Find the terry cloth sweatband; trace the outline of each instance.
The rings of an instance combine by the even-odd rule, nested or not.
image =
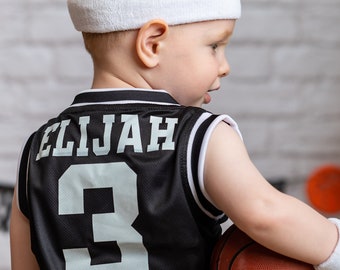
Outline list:
[[[340,269],[340,220],[335,218],[330,218],[329,220],[335,224],[337,224],[336,225],[338,229],[338,235],[339,237],[338,242],[335,248],[335,249],[331,255],[326,261],[319,265],[313,267],[317,270],[336,270]]]
[[[147,22],[153,19],[161,19],[165,21],[170,25],[177,25],[205,21],[224,19],[238,19],[241,14],[241,5],[240,0],[146,0],[145,1],[139,0],[67,0],[69,12],[74,25],[78,31],[92,33],[102,33],[138,29]]]

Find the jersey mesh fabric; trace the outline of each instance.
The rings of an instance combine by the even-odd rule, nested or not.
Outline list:
[[[202,115],[208,113],[200,108],[179,106],[165,91],[118,89],[114,90],[94,90],[81,92],[75,99],[74,103],[57,117],[52,119],[40,128],[29,140],[23,153],[19,174],[18,198],[21,211],[30,219],[32,249],[42,269],[96,269],[96,265],[102,269],[177,269],[208,269],[212,248],[221,232],[220,219],[222,212],[215,208],[204,196],[200,190],[197,177],[198,155],[205,132],[216,116],[210,114],[193,133],[193,128]],[[198,195],[193,194],[187,175],[191,175]],[[154,126],[158,135],[157,144],[150,148],[155,133]],[[188,154],[193,156],[192,162],[188,163]],[[202,206],[209,211],[209,216],[202,210]],[[158,126],[153,123],[154,119],[159,119]],[[194,135],[194,140],[190,142],[189,137]],[[168,135],[173,135],[170,142]]]

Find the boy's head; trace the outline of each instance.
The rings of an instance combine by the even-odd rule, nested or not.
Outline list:
[[[181,105],[198,106],[210,102],[210,92],[220,88],[220,79],[229,73],[229,66],[225,57],[224,50],[233,31],[235,21],[240,15],[240,0],[106,0],[68,0],[69,10],[76,29],[83,32],[85,45],[92,57],[94,65],[94,73],[93,88],[135,88],[162,89],[167,90]]]
[[[169,26],[198,22],[225,19],[236,19],[240,17],[241,11],[241,7],[240,0],[147,0],[68,0],[68,6],[71,17],[76,29],[81,32],[94,33],[101,33],[121,31],[138,29],[147,22],[154,19],[161,19],[167,22]]]

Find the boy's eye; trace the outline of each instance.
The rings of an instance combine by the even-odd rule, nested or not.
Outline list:
[[[216,50],[218,48],[218,44],[212,44],[211,46],[213,50]]]

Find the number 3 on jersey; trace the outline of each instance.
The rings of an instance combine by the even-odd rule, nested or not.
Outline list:
[[[94,242],[99,242],[116,241],[121,251],[121,262],[115,263],[96,265],[91,265],[91,258],[87,247],[63,250],[66,266],[66,270],[77,270],[82,269],[86,270],[119,269],[138,269],[143,270],[148,269],[148,255],[142,241],[142,237],[131,225],[139,214],[137,198],[137,177],[134,171],[125,163],[120,162],[116,163],[92,164],[73,165],[68,168],[59,180],[59,215],[84,214],[84,190],[89,189],[112,188],[115,213],[92,214],[92,225]]]

